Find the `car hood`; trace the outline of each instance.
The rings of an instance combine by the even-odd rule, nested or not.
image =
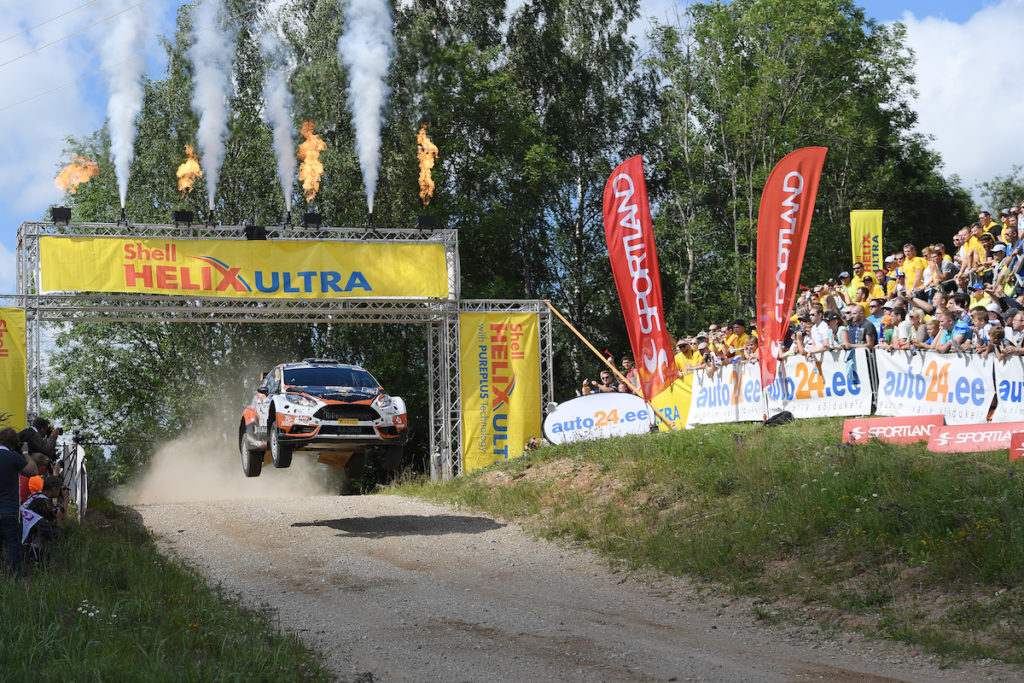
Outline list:
[[[363,401],[374,398],[379,392],[379,389],[344,387],[307,386],[303,387],[290,387],[291,390],[300,391],[309,395],[318,397],[323,400],[348,402]]]

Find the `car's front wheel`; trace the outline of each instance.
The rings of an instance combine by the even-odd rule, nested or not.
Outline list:
[[[293,450],[292,446],[281,443],[280,438],[280,431],[275,421],[269,428],[269,444],[273,463],[276,468],[286,468],[290,466],[292,460]]]
[[[239,449],[241,457],[243,472],[246,477],[256,477],[260,475],[264,457],[264,453],[250,448],[244,424],[240,427],[239,434]]]

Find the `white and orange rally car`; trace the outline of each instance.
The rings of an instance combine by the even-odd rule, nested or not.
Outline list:
[[[278,468],[290,467],[294,450],[301,450],[319,453],[318,460],[342,470],[353,477],[358,477],[369,458],[375,458],[383,469],[397,469],[401,464],[404,444],[408,441],[407,410],[402,398],[389,396],[371,374],[361,367],[326,359],[306,359],[300,363],[281,364],[264,374],[252,400],[244,409],[239,426],[239,446],[244,474],[249,477],[259,476],[263,465],[272,463]]]

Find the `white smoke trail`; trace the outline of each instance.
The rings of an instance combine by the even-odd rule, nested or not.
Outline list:
[[[213,211],[216,185],[225,153],[224,144],[226,138],[228,117],[228,95],[231,91],[231,71],[234,52],[234,41],[222,25],[223,7],[221,0],[201,0],[193,15],[193,43],[188,53],[193,65],[193,88],[192,108],[200,118],[197,138],[207,185],[209,208]]]
[[[387,0],[350,0],[346,14],[346,28],[338,43],[338,58],[349,70],[348,102],[352,113],[356,139],[356,147],[367,195],[368,210],[372,213],[380,159],[380,131],[384,115],[384,109],[390,90],[385,80],[395,47],[392,31],[392,20]]]
[[[125,208],[127,188],[134,151],[134,143],[137,131],[136,120],[142,109],[144,97],[144,90],[141,78],[145,68],[145,42],[148,26],[148,17],[141,7],[121,15],[117,21],[111,37],[103,41],[102,64],[108,75],[108,116],[112,155],[116,172],[121,208]],[[128,5],[127,0],[122,0],[121,5]]]
[[[291,195],[296,165],[295,143],[293,135],[293,125],[291,113],[293,98],[288,86],[288,77],[294,68],[294,55],[285,42],[281,30],[282,19],[280,11],[284,4],[283,0],[277,0],[268,5],[264,21],[256,28],[260,37],[261,53],[272,63],[265,75],[263,95],[266,106],[264,117],[272,129],[274,150],[277,158],[278,170],[287,211],[291,211]]]

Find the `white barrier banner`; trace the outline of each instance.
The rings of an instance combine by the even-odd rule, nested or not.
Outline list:
[[[760,421],[764,419],[765,409],[761,392],[760,367],[756,364],[743,363],[723,366],[709,376],[705,371],[700,370],[694,373],[690,407],[687,418],[687,426],[744,421]]]
[[[878,371],[878,388],[875,414],[893,416],[942,414],[949,425],[984,423],[995,392],[993,376],[994,357],[984,359],[973,354],[942,354],[931,352],[879,351],[875,353]],[[1007,421],[1020,419],[1008,416]]]
[[[633,394],[615,392],[611,393],[597,393],[572,399],[559,404],[543,421],[544,437],[555,444],[633,434],[643,434],[650,431],[650,425],[657,418],[642,398]]]
[[[816,354],[812,361],[802,356],[792,356],[786,359],[783,371],[767,389],[769,413],[774,414],[784,410],[790,411],[796,418],[869,415],[871,411],[871,386],[866,349],[861,348],[851,351],[833,351]]]
[[[762,396],[759,366],[752,364],[734,364],[720,368],[709,377],[703,370],[694,374],[693,391],[687,425],[763,420],[765,416],[788,410],[796,417],[853,416],[871,414],[871,392],[866,349],[857,349],[852,353],[845,351],[819,353],[814,362],[802,357],[790,357],[780,364],[776,381],[767,389],[768,401],[767,408]]]
[[[992,422],[1005,422],[1024,421],[1024,357],[1014,356],[1001,361],[994,361],[995,383],[995,389],[998,400],[997,405],[992,417]]]

